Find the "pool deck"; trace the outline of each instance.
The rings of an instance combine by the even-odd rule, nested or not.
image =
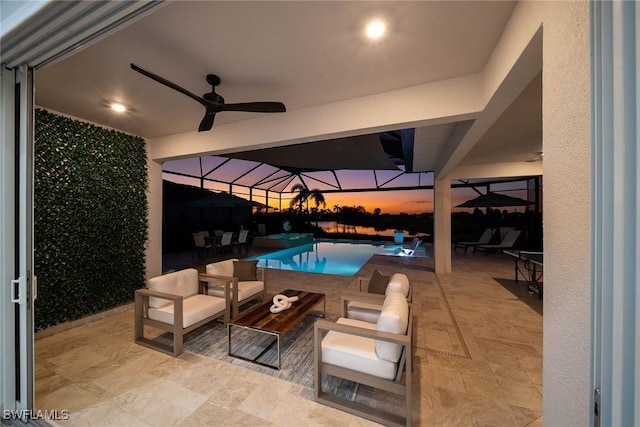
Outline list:
[[[525,283],[514,284],[512,260],[504,255],[478,255],[453,253],[453,274],[437,275],[433,272],[433,259],[402,257],[373,256],[358,273],[366,278],[376,269],[386,273],[401,272],[407,274],[412,284],[415,319],[413,424],[423,426],[473,425],[542,426],[542,304],[535,295],[527,295]],[[355,427],[376,425],[360,418],[314,402],[312,390],[265,375],[187,352],[176,358],[133,344],[133,310],[129,309],[112,316],[47,337],[36,339],[36,409],[70,409],[72,425],[116,424],[121,425],[325,425]],[[339,315],[341,294],[346,290],[355,290],[358,281],[352,277],[269,270],[268,292],[290,288],[325,293],[327,297],[327,315]],[[358,394],[381,405],[395,405],[374,392],[363,391]]]

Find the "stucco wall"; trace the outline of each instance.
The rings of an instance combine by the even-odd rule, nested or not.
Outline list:
[[[548,425],[587,425],[589,417],[590,335],[591,310],[590,305],[591,286],[590,211],[591,180],[590,155],[590,75],[589,4],[585,2],[554,2],[537,6],[544,10],[543,79],[544,228],[545,275],[544,328],[544,422]]]
[[[148,165],[149,186],[147,195],[148,211],[148,239],[146,251],[146,279],[162,274],[162,165],[150,159],[149,158]]]

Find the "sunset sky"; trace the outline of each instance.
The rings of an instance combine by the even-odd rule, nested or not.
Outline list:
[[[369,192],[356,192],[330,193],[324,194],[326,202],[326,209],[332,210],[334,205],[345,206],[363,206],[368,212],[372,212],[376,208],[380,208],[382,213],[396,214],[401,213],[415,214],[429,212],[433,212],[433,190],[420,189],[422,190],[404,190]],[[522,181],[517,183],[494,184],[491,190],[501,192],[516,197],[526,198],[526,183]],[[453,188],[452,193],[452,207],[479,196],[472,188]],[[169,174],[164,174],[164,178],[176,182],[189,185],[199,186],[199,180],[191,178]],[[219,184],[206,182],[206,188],[216,191],[228,191],[228,184]],[[248,199],[248,189],[238,186],[234,186],[234,194]],[[253,200],[261,203],[265,203],[264,191],[253,190]],[[289,201],[293,194],[285,191],[282,195],[282,209],[288,209]],[[269,206],[276,208],[280,207],[276,193],[271,192],[269,196]],[[454,208],[454,212],[467,209]],[[505,208],[509,211],[514,211],[516,208]],[[310,207],[315,205],[311,202]]]

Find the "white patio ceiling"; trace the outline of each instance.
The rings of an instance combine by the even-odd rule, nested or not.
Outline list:
[[[411,128],[417,129],[411,166],[414,171],[428,172],[450,167],[451,147],[456,147],[472,123],[486,119],[473,135],[472,152],[457,159],[456,164],[529,161],[541,151],[541,116],[532,112],[540,103],[540,83],[525,91],[540,69],[531,71],[510,93],[499,115],[483,104],[481,89],[484,69],[507,23],[515,2],[402,2],[270,2],[170,2],[119,31],[61,61],[36,70],[36,103],[40,106],[148,138],[151,157],[158,161],[221,154]],[[199,95],[210,90],[203,76],[216,72],[223,80],[217,91],[229,102],[276,100],[286,103],[287,114],[218,113],[212,132],[195,133],[204,111],[198,103],[129,69],[132,62],[167,78]],[[386,20],[389,33],[381,40],[373,43],[363,38],[363,25],[374,16]],[[110,101],[121,101],[131,108],[126,114],[117,116],[105,106]],[[500,125],[501,116],[518,126]]]

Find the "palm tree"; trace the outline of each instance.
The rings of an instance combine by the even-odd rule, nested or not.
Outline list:
[[[339,213],[341,211],[341,207],[337,204],[333,206],[333,212],[335,213]]]
[[[324,196],[319,189],[313,189],[309,190],[304,184],[299,183],[294,185],[291,189],[291,193],[297,192],[297,193],[292,200],[291,198],[290,205],[292,208],[297,206],[299,214],[302,214],[304,204],[307,203],[307,211],[308,209],[308,200],[310,199],[314,201],[317,209],[321,204],[324,208],[326,206],[326,202]]]

